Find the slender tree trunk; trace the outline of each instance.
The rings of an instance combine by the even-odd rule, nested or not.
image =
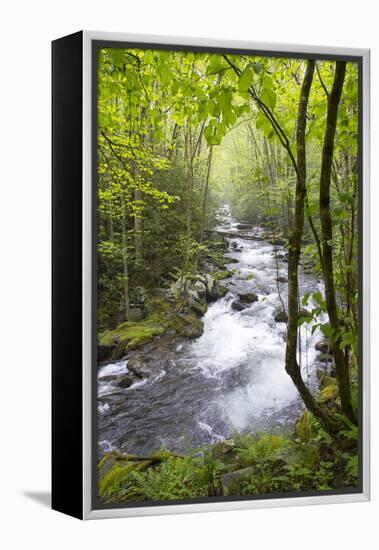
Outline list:
[[[190,241],[191,234],[192,214],[192,192],[193,178],[192,155],[191,144],[192,146],[191,134],[187,127],[185,131],[185,154],[184,152],[186,174],[185,178],[186,188],[186,227],[187,245],[186,249],[184,269],[186,272],[188,271],[190,250],[191,246]]]
[[[305,138],[307,106],[314,72],[315,64],[314,60],[308,60],[300,97],[297,122],[297,175],[295,201],[295,210],[293,220],[292,229],[289,240],[288,263],[288,316],[285,367],[286,371],[290,376],[301,396],[306,406],[320,421],[328,430],[332,429],[332,420],[323,408],[318,404],[302,379],[301,370],[297,360],[298,323],[299,313],[299,307],[298,294],[299,290],[298,279],[298,271],[304,222],[304,209],[306,190],[306,149]]]
[[[211,170],[213,150],[212,144],[209,149],[206,167],[206,172],[204,190],[202,206],[201,223],[200,221],[201,226],[200,229],[199,242],[203,242],[205,238],[206,220],[206,212],[208,193],[209,182]],[[198,268],[199,256],[199,252],[198,252],[195,259],[194,270],[196,272]]]
[[[134,218],[134,230],[135,252],[135,260],[137,267],[142,261],[142,234],[141,230],[142,222],[141,216],[138,212]],[[141,201],[141,192],[139,189],[135,189],[134,194],[134,201]]]
[[[130,308],[129,285],[128,260],[127,239],[126,230],[126,211],[124,205],[122,215],[122,246],[123,268],[123,280],[124,286],[123,284],[124,303],[126,319],[128,320],[130,315]]]
[[[338,311],[336,300],[333,267],[333,250],[332,241],[333,235],[330,205],[330,194],[331,174],[338,109],[343,87],[346,70],[346,62],[336,62],[336,70],[332,89],[329,95],[326,125],[323,148],[320,181],[320,195],[319,199],[322,234],[323,268],[325,287],[326,303],[332,334],[336,335],[340,329]],[[344,359],[344,352],[339,348],[340,339],[336,340],[333,346],[337,381],[341,403],[341,411],[351,420],[355,420],[352,407],[349,375],[348,368]]]
[[[206,175],[204,190],[203,198],[202,211],[202,231],[201,240],[203,240],[203,236],[205,225],[206,211],[208,195],[209,182],[212,162],[213,148],[212,144],[209,149],[207,162]]]

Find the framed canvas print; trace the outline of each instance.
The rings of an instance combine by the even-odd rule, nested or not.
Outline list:
[[[275,506],[363,501],[369,496],[369,50],[81,32],[53,41],[53,508],[82,519]]]

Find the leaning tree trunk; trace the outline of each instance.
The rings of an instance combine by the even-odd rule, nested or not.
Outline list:
[[[333,267],[333,250],[332,241],[333,235],[330,205],[330,196],[331,174],[338,109],[343,87],[346,70],[346,62],[336,62],[336,70],[332,90],[329,95],[326,125],[323,148],[320,181],[320,191],[319,202],[322,233],[323,265],[323,271],[325,286],[326,305],[332,334],[337,335],[340,330],[337,304],[336,300]],[[341,404],[341,410],[351,421],[355,420],[351,401],[351,393],[348,367],[344,359],[344,353],[340,346],[340,337],[333,344],[336,374]]]
[[[290,376],[306,406],[319,420],[327,430],[332,430],[334,422],[323,408],[318,404],[302,379],[301,370],[297,360],[298,321],[299,315],[299,308],[298,293],[299,289],[298,278],[298,271],[304,222],[304,210],[306,191],[306,152],[305,137],[307,106],[314,73],[315,64],[314,60],[308,60],[300,96],[298,111],[296,140],[297,138],[297,176],[295,200],[295,208],[291,233],[289,239],[288,262],[288,316],[285,367],[286,371]]]

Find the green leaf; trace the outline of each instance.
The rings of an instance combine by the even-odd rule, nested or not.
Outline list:
[[[122,66],[125,61],[125,54],[123,49],[119,48],[114,48],[108,51],[113,65],[118,67]]]
[[[272,88],[263,88],[261,94],[261,99],[270,110],[274,110],[276,105],[277,99],[277,98],[276,94]]]
[[[238,89],[242,92],[247,92],[249,89],[253,81],[254,76],[254,72],[253,71],[250,67],[246,67],[239,77],[238,85]]]
[[[321,292],[317,292],[313,294],[313,298],[319,306],[324,307],[325,305],[325,303],[322,295]]]
[[[258,130],[262,128],[264,125],[266,121],[266,118],[262,111],[259,111],[256,117],[256,127]]]
[[[171,92],[173,96],[176,96],[177,92],[178,94],[179,86],[179,82],[177,80],[173,80],[171,88]]]
[[[311,294],[311,292],[308,292],[303,296],[301,301],[302,305],[306,306],[308,302],[309,298]]]
[[[170,84],[172,80],[172,74],[170,70],[166,67],[162,67],[161,71],[160,72],[161,78],[163,83],[166,85]]]
[[[313,216],[317,213],[318,209],[318,204],[316,203],[312,203],[314,204],[309,204],[307,209],[306,209],[308,217],[309,216]]]
[[[252,67],[254,71],[256,74],[260,74],[261,73],[263,69],[263,65],[260,63],[252,63]]]
[[[236,123],[237,117],[234,111],[233,110],[229,110],[225,112],[224,111],[222,119],[226,126],[231,126]]]
[[[218,55],[212,55],[208,66],[206,72],[207,75],[216,73],[218,72],[227,66],[222,57]]]
[[[225,114],[229,109],[230,111],[231,107],[232,95],[233,95],[231,90],[222,90],[219,96],[218,100],[222,113]]]
[[[321,332],[327,337],[329,337],[331,338],[333,333],[332,329],[329,323],[323,323],[325,324],[321,324],[319,328],[320,328]]]

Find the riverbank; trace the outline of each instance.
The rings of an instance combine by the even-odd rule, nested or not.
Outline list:
[[[309,412],[305,411],[297,421],[295,433],[287,437],[274,434],[235,434],[230,438],[196,449],[188,449],[185,454],[180,455],[163,448],[146,457],[115,451],[105,454],[98,464],[99,486],[99,499],[105,503],[136,501],[154,501],[244,495],[281,494],[297,492],[338,490],[356,487],[358,482],[357,427],[348,424],[337,434],[332,437],[326,433]],[[336,408],[335,379],[319,373],[319,402],[330,410]]]

